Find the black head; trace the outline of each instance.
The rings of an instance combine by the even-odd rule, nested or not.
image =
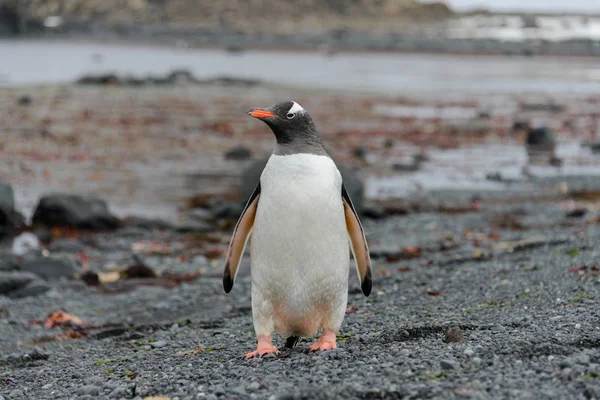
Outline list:
[[[275,154],[289,154],[301,152],[318,153],[324,152],[321,142],[320,136],[308,112],[297,103],[293,101],[287,101],[274,104],[273,106],[263,109],[257,108],[249,110],[248,114],[255,118],[259,119],[266,123],[272,130],[276,138],[278,146]]]

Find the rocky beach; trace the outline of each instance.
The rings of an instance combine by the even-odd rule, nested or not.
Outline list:
[[[267,0],[205,2],[189,0],[0,0],[0,351],[0,400],[27,399],[406,399],[596,399],[600,397],[600,87],[600,15],[453,10],[444,3],[409,0],[295,0],[283,3]],[[360,214],[373,262],[373,292],[364,298],[353,265],[350,271],[348,306],[335,350],[310,354],[311,339],[303,338],[294,349],[284,349],[285,337],[274,336],[280,355],[244,360],[256,344],[252,321],[249,248],[244,256],[234,290],[226,296],[222,287],[223,265],[232,230],[276,142],[267,127],[246,115],[248,109],[294,99],[310,112]]]
[[[594,143],[598,136],[599,95],[586,92],[439,92],[420,96],[302,87],[231,77],[200,78],[183,69],[150,76],[91,75],[70,83],[0,88],[0,226],[3,237],[0,258],[0,399],[274,398],[505,398],[592,399],[600,397],[600,247],[600,164]],[[374,264],[373,295],[364,298],[352,268],[347,314],[334,351],[310,355],[306,339],[277,357],[246,361],[242,356],[254,346],[250,299],[249,259],[246,254],[233,292],[226,296],[222,289],[222,266],[232,228],[274,142],[271,132],[245,114],[249,108],[268,105],[283,98],[293,98],[311,112],[360,209]],[[284,338],[275,337],[276,345],[282,349]]]

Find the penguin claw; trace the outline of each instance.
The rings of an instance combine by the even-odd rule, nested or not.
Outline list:
[[[309,347],[309,351],[315,351],[319,350],[323,351],[332,350],[337,348],[335,332],[331,330],[324,330],[323,335],[319,337],[317,341]]]
[[[336,342],[331,342],[323,341],[321,342],[317,341],[317,342],[311,345],[310,347],[310,351],[315,351],[319,350],[323,351],[332,350],[337,348]]]
[[[265,355],[269,354],[273,354],[277,355],[281,353],[280,352],[276,347],[271,345],[272,346],[259,346],[255,351],[247,353],[244,358],[247,359],[258,357],[262,357]]]
[[[257,349],[256,350],[245,355],[245,359],[248,359],[256,357],[261,357],[268,354],[273,354],[278,355],[280,353],[276,347],[272,345],[272,340],[271,336],[259,336],[258,341]]]

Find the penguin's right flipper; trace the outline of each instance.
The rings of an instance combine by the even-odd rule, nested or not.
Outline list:
[[[260,195],[261,187],[259,183],[250,197],[238,221],[234,230],[228,252],[224,271],[223,282],[223,286],[226,293],[231,292],[238,269],[240,261],[242,257],[248,240],[253,228],[258,202]]]
[[[365,296],[369,296],[372,288],[372,269],[369,251],[365,235],[357,213],[348,194],[343,184],[342,186],[342,195],[347,229],[350,240],[352,252],[355,260],[358,274],[360,279],[362,292]]]

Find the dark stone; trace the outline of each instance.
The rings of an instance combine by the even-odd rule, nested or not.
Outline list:
[[[157,276],[155,272],[151,268],[139,262],[130,266],[126,270],[122,272],[122,276],[124,279],[145,278],[156,278]]]
[[[13,272],[8,272],[0,271],[0,294],[6,295],[11,292],[24,287],[29,283],[35,280],[39,279],[39,277],[32,273],[28,272],[21,272],[17,271]]]
[[[33,98],[27,95],[22,95],[18,100],[18,105],[24,106],[28,106],[32,104],[33,102]]]
[[[337,165],[338,168],[342,176],[344,185],[352,201],[355,208],[359,214],[362,214],[363,208],[363,185],[359,178],[351,168],[343,165]],[[242,184],[241,193],[244,204],[247,202],[258,183],[263,170],[268,161],[268,157],[255,162],[245,170],[242,176]]]
[[[92,271],[87,271],[81,275],[80,280],[90,286],[99,286],[100,282],[99,277],[97,273]]]
[[[166,82],[172,84],[181,84],[198,83],[198,79],[194,77],[194,75],[188,70],[180,69],[182,70],[174,70],[166,77]]]
[[[20,229],[24,227],[24,218],[15,210],[14,193],[11,185],[0,180],[0,238],[11,236],[17,233]]]
[[[17,11],[13,8],[3,3],[0,7],[0,36],[5,35],[19,35],[21,32],[21,18]]]
[[[40,200],[33,216],[33,224],[50,227],[59,226],[93,230],[116,229],[119,225],[119,221],[115,216],[111,214],[105,201],[97,197],[60,194],[53,194],[44,197]]]
[[[41,280],[35,280],[30,282],[24,287],[16,290],[9,293],[8,296],[12,298],[21,298],[35,296],[42,294],[46,292],[52,288],[45,282]]]
[[[529,125],[527,122],[523,121],[515,121],[513,124],[512,130],[516,132],[519,131],[527,130],[529,129]]]
[[[99,75],[95,76],[89,75],[83,76],[76,81],[76,84],[85,85],[117,85],[121,83],[120,78],[113,74],[106,74],[104,75]]]
[[[361,159],[365,159],[366,156],[368,152],[366,148],[363,146],[359,146],[353,150],[353,155],[357,158]]]
[[[111,328],[113,329],[109,329],[101,331],[92,335],[94,339],[100,340],[108,338],[120,336],[127,332],[127,329],[123,328]]]
[[[238,146],[240,147],[235,147],[229,150],[225,153],[225,159],[230,160],[246,160],[250,158],[251,158],[252,154],[250,150],[246,147],[242,146]]]
[[[523,24],[523,28],[539,28],[539,26],[537,22],[537,17],[534,15],[522,15],[521,17]]]
[[[386,211],[383,207],[379,206],[365,206],[363,207],[362,216],[364,217],[374,219],[376,220],[385,218],[387,216],[387,212]]]
[[[445,343],[456,343],[464,341],[464,336],[460,328],[458,327],[452,327],[446,332],[444,340]]]
[[[21,261],[20,266],[21,270],[33,273],[47,280],[52,280],[64,277],[69,279],[73,277],[77,271],[73,263],[66,259],[50,257],[26,257]]]
[[[526,143],[528,147],[533,147],[540,150],[554,150],[556,144],[554,136],[552,129],[545,127],[536,128],[530,129],[526,139]]]
[[[587,210],[585,209],[576,209],[567,213],[566,216],[568,218],[582,218],[587,212]]]

